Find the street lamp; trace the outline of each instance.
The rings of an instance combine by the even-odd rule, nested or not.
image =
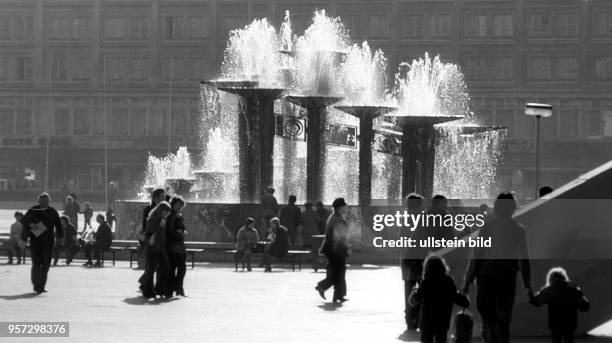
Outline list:
[[[539,181],[540,147],[540,118],[544,117],[545,118],[552,116],[552,105],[547,104],[533,103],[527,103],[525,106],[525,115],[535,117],[536,121],[536,158],[535,189],[536,199],[538,195],[539,185]]]

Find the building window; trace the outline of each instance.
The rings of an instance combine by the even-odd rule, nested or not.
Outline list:
[[[513,18],[513,14],[493,14],[493,36],[498,37],[510,37],[514,35]]]
[[[594,69],[595,79],[602,81],[607,81],[612,80],[612,57],[595,57]]]
[[[402,29],[402,38],[424,38],[424,31],[423,33],[424,26],[424,14],[408,14],[403,16],[401,25]]]
[[[161,75],[163,81],[170,81],[171,78],[173,82],[190,81],[197,81],[202,79],[206,75],[207,69],[207,62],[206,58],[199,56],[187,56],[183,57],[179,56],[166,56],[162,58],[162,70]]]
[[[467,14],[464,19],[464,32],[466,37],[487,37],[487,14]]]
[[[86,40],[91,38],[92,26],[93,21],[91,17],[56,17],[54,18],[50,18],[49,23],[49,31],[48,35],[50,40]]]
[[[601,36],[607,36],[612,34],[612,12],[601,12],[597,11],[597,13],[593,13],[592,22],[594,35]]]
[[[529,35],[540,36],[547,36],[552,34],[552,30],[551,15],[549,14],[531,14],[529,18],[529,24],[530,22],[529,31]]]
[[[92,129],[91,130],[93,135],[99,135],[97,136],[105,135],[106,117],[105,119],[106,114],[104,110],[104,108],[97,108],[92,112],[91,119],[91,125]]]
[[[514,71],[513,70],[513,57],[494,57],[493,60],[492,76],[495,81],[505,81],[512,80]]]
[[[342,15],[342,21],[346,28],[350,33],[352,37],[359,38],[365,38],[364,30],[365,26],[363,22],[363,16],[358,14],[357,15],[353,14],[348,14],[346,15]]]
[[[134,41],[149,40],[149,18],[145,16],[114,16],[112,17],[105,17],[104,22],[104,38],[108,40],[127,40]]]
[[[128,79],[132,81],[140,81],[147,80],[149,76],[151,70],[150,63],[150,59],[143,57],[132,57],[127,59],[128,67]]]
[[[116,81],[147,81],[151,73],[151,60],[147,57],[126,57],[110,56],[105,58],[106,64],[104,75],[107,80]]]
[[[172,40],[189,40],[207,38],[209,34],[209,22],[208,17],[202,16],[164,16],[162,19],[162,25],[161,29],[163,39]],[[234,29],[238,27],[233,27],[230,29]]]
[[[53,80],[58,81],[75,81],[92,80],[92,70],[93,66],[92,59],[88,56],[80,56],[75,53],[71,53],[67,54],[53,55],[52,71],[51,71]]]
[[[130,121],[129,125],[130,129],[130,135],[141,136],[146,136],[147,120],[147,112],[145,108],[132,108],[132,112],[130,116]]]
[[[578,78],[578,59],[575,57],[548,57],[540,56],[538,57],[533,57],[528,60],[528,79],[536,81],[565,80],[574,80]]]
[[[12,15],[0,16],[0,41],[30,41],[34,39],[34,17],[16,14]]]
[[[602,136],[602,114],[600,110],[583,110],[583,117],[582,121],[584,130],[584,136],[591,138],[597,138]]]
[[[487,63],[485,57],[471,56],[467,58],[465,66],[465,76],[467,80],[479,81],[480,80],[486,80],[487,76]]]
[[[385,39],[389,38],[390,29],[389,26],[390,22],[386,15],[367,15],[368,34],[367,38],[374,39]]]
[[[15,57],[13,65],[14,67],[14,76],[13,80],[18,81],[28,81],[33,80],[33,61],[31,57]]]
[[[564,80],[574,80],[578,78],[578,59],[574,57],[560,57],[555,60],[555,75],[557,79]]]
[[[14,127],[15,117],[13,109],[0,109],[0,136],[12,136],[14,133]]]
[[[451,16],[447,14],[441,14],[431,13],[429,20],[429,33],[430,37],[435,37],[439,38],[444,37],[449,37],[451,28]]]
[[[129,134],[129,114],[127,108],[113,108],[111,115],[111,135],[116,136],[125,136]]]
[[[576,110],[561,110],[560,113],[560,123],[559,134],[561,138],[574,138],[578,137],[579,133],[578,129],[579,127],[579,112]]]
[[[579,21],[578,14],[572,13],[563,13],[557,15],[557,24],[556,26],[558,35],[561,36],[573,37],[578,35],[579,31]]]
[[[32,109],[30,108],[18,108],[17,110],[16,125],[16,129],[17,135],[21,136],[25,136],[33,134],[33,130]]]
[[[74,111],[73,119],[74,135],[90,135],[91,119],[91,111],[87,108],[75,108]]]
[[[528,71],[529,79],[534,80],[550,80],[552,77],[552,71],[551,58],[547,57],[534,57],[529,60],[528,65]]]
[[[70,125],[72,121],[70,115],[70,109],[66,108],[57,108],[54,110],[53,121],[53,128],[54,135],[71,135]]]

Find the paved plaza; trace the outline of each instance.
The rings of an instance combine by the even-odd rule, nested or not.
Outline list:
[[[271,273],[263,273],[260,268],[250,273],[233,271],[233,266],[226,264],[201,264],[187,273],[185,289],[188,297],[167,301],[144,300],[137,291],[137,279],[141,272],[129,269],[126,262],[118,262],[117,266],[100,269],[88,269],[78,266],[60,266],[52,268],[47,286],[49,292],[38,296],[32,294],[29,279],[29,266],[0,266],[0,321],[70,321],[70,338],[45,339],[37,338],[29,341],[85,342],[308,342],[399,342],[398,337],[403,330],[403,292],[399,269],[395,267],[351,266],[348,271],[349,301],[341,307],[335,307],[319,298],[313,289],[315,282],[324,277],[324,273],[305,270],[296,273],[286,269],[277,269]],[[547,342],[549,339],[521,339],[520,342]],[[577,342],[599,342],[603,339],[578,339]],[[27,341],[20,337],[2,342]]]

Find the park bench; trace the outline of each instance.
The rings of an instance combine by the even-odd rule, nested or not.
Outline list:
[[[308,250],[289,250],[287,256],[290,260],[288,262],[292,271],[295,271],[296,264],[298,267],[298,271],[301,271],[302,267],[302,260],[303,256],[308,256],[312,253]],[[237,252],[236,248],[231,250],[226,250],[225,252],[234,256]],[[260,258],[263,257],[263,253],[252,253],[251,256]],[[239,261],[234,260],[235,266],[235,271],[238,271]],[[245,265],[243,261],[241,265],[243,271],[245,269]]]
[[[201,254],[207,250],[216,249],[226,249],[233,246],[233,243],[206,242],[204,241],[185,241],[186,250],[186,254],[190,256],[191,264],[191,268],[194,269],[195,267],[195,260],[196,254]],[[133,256],[138,255],[139,247],[139,242],[135,240],[118,240],[112,242],[122,245],[124,251],[129,251],[129,255],[130,267],[131,269],[135,260]]]

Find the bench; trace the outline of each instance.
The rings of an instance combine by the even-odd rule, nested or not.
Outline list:
[[[311,254],[311,252],[307,250],[289,250],[287,255],[290,259],[289,263],[291,267],[292,271],[295,271],[296,263],[298,266],[298,271],[301,271],[302,267],[302,256],[306,256]],[[231,250],[224,251],[228,254],[235,255],[237,252],[236,248]],[[258,257],[263,257],[264,254],[260,253],[252,253],[251,256]],[[235,271],[239,271],[238,270],[239,261],[234,260],[235,266]],[[244,270],[246,265],[242,261],[242,270]]]
[[[187,248],[185,253],[191,256],[191,269],[195,269],[195,255],[199,253],[203,253],[206,249],[191,248]],[[134,246],[136,247],[129,247],[122,249],[130,252],[129,260],[130,264],[129,263],[130,268],[132,268],[134,261],[134,255],[138,254],[139,250],[138,246]]]

